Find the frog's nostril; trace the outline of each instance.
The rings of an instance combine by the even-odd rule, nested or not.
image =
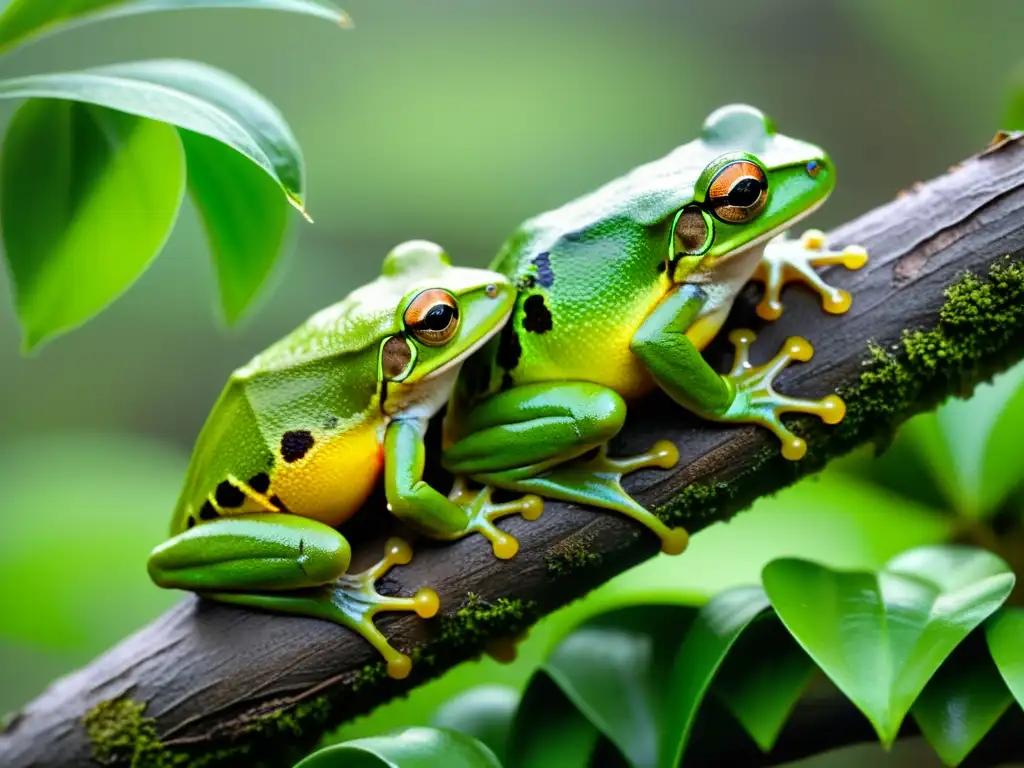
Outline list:
[[[806,170],[809,176],[813,178],[817,177],[821,171],[822,165],[819,161],[813,160],[808,162],[806,166]]]
[[[488,297],[492,299],[498,297],[498,288],[496,284],[488,284],[485,289],[485,292]]]

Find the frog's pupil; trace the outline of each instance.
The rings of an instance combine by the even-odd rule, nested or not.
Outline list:
[[[434,331],[442,331],[448,328],[456,313],[454,308],[445,304],[437,304],[430,309],[424,316],[420,326],[423,330]]]
[[[733,185],[728,194],[728,201],[731,206],[744,207],[748,207],[754,204],[761,195],[762,187],[761,183],[756,179],[748,177],[739,180]]]

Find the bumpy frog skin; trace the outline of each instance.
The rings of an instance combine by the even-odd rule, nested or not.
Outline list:
[[[350,546],[337,528],[359,509],[383,474],[389,510],[427,535],[450,540],[478,530],[490,536],[500,550],[507,538],[492,523],[500,514],[540,514],[540,499],[531,496],[505,505],[488,505],[473,515],[422,481],[425,434],[429,418],[446,403],[462,362],[503,328],[513,307],[515,289],[505,277],[492,271],[454,267],[438,245],[416,240],[395,248],[385,259],[381,277],[320,312],[232,374],[199,435],[171,528],[172,538],[152,551],[148,572],[159,586],[190,590],[220,601],[331,620],[359,632],[381,652],[393,677],[406,677],[411,660],[391,647],[371,621],[378,611],[412,611],[427,619],[439,609],[436,592],[423,588],[412,597],[382,597],[373,584],[393,566],[409,563],[413,552],[405,541],[390,539],[381,562],[361,574],[349,574]]]
[[[757,310],[765,320],[781,315],[780,290],[787,281],[802,280],[820,293],[825,311],[840,314],[850,307],[849,295],[824,283],[813,267],[836,263],[855,270],[867,262],[864,249],[853,245],[839,252],[827,250],[821,232],[810,231],[800,240],[787,239],[783,232],[823,203],[836,184],[828,155],[814,145],[776,133],[769,119],[752,107],[737,105],[718,109],[706,119],[699,138],[573,202],[525,222],[504,245],[491,266],[520,288],[512,318],[502,331],[463,367],[446,417],[443,465],[459,477],[453,498],[486,504],[485,494],[466,494],[467,479],[495,488],[604,507],[633,517],[661,537],[663,552],[680,553],[688,543],[685,530],[669,528],[621,489],[622,475],[644,467],[670,468],[679,460],[676,445],[662,440],[643,455],[614,460],[605,455],[607,444],[623,427],[627,402],[660,387],[677,403],[709,420],[758,423],[778,435],[786,459],[801,459],[807,447],[779,419],[786,412],[814,414],[830,425],[843,419],[845,406],[836,395],[805,401],[775,393],[772,380],[793,360],[810,360],[812,348],[803,338],[790,338],[773,361],[753,367],[746,356],[755,334],[734,330],[735,364],[725,375],[711,369],[701,352],[718,333],[740,289],[752,278],[766,283],[765,298]]]

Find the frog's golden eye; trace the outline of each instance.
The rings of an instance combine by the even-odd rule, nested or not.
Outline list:
[[[404,314],[404,324],[416,339],[430,346],[440,346],[451,340],[457,330],[459,322],[459,310],[455,297],[443,289],[428,289],[417,295],[410,303]]]
[[[707,203],[714,216],[725,223],[734,224],[746,223],[757,217],[765,207],[768,196],[768,187],[766,175],[762,168],[755,163],[748,160],[738,160],[725,166],[713,178],[708,188]]]

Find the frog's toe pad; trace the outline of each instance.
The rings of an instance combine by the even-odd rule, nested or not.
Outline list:
[[[427,619],[434,617],[437,613],[440,606],[440,601],[438,595],[433,589],[427,588],[422,588],[416,592],[413,598],[413,602],[415,611],[420,618]]]
[[[389,677],[398,680],[405,679],[410,674],[412,667],[412,662],[410,658],[403,654],[397,654],[388,659],[387,664],[387,670]]]
[[[664,554],[671,555],[678,555],[683,553],[688,546],[689,540],[689,534],[685,529],[676,527],[669,529],[661,535],[661,550]]]

